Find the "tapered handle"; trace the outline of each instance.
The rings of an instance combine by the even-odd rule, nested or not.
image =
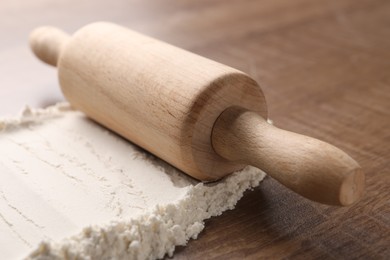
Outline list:
[[[329,144],[319,140],[277,128],[267,123],[265,119],[253,112],[237,107],[233,107],[224,111],[215,124],[213,129],[212,140],[213,147],[217,153],[226,159],[255,166],[261,169],[287,187],[307,198],[322,203],[336,205],[349,205],[355,202],[362,196],[364,189],[365,177],[358,163],[344,152]]]
[[[29,40],[30,46],[36,56],[43,61],[48,64],[53,66],[57,66],[61,51],[64,45],[69,40],[70,36],[64,32],[54,27],[46,26],[44,27],[40,27],[34,30],[30,35]]]

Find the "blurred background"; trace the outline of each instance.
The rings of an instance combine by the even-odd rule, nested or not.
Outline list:
[[[179,259],[242,257],[258,259],[283,258],[390,259],[390,72],[390,1],[382,0],[153,0],[0,0],[0,116],[15,115],[25,104],[35,107],[43,107],[63,100],[57,80],[56,70],[44,64],[34,57],[28,46],[28,35],[34,28],[44,25],[56,26],[70,33],[91,22],[104,20],[114,22],[244,71],[260,83],[267,100],[270,117],[278,126],[327,141],[343,149],[361,164],[367,176],[367,193],[361,202],[349,208],[330,207],[310,202],[290,192],[268,177],[258,189],[248,193],[234,210],[210,221],[198,240],[190,242],[187,248],[178,250],[175,257]]]
[[[353,87],[344,83],[346,74],[379,73],[356,65],[372,62],[370,55],[378,51],[377,47],[384,47],[389,41],[378,41],[380,36],[388,32],[388,27],[376,28],[376,23],[389,22],[387,9],[380,9],[383,1],[361,0],[357,1],[345,0],[318,1],[300,0],[293,1],[279,0],[232,0],[226,1],[212,0],[183,1],[169,0],[144,1],[140,0],[29,0],[1,0],[0,5],[0,115],[13,114],[26,104],[33,106],[45,106],[63,98],[57,83],[55,70],[39,62],[30,51],[28,45],[28,35],[35,28],[42,25],[53,25],[71,33],[90,22],[103,20],[117,23],[242,70],[261,82],[270,106],[282,99],[274,98],[274,91],[268,89],[271,84],[273,88],[280,87],[282,97],[290,97],[290,91],[295,91],[295,87],[301,87],[305,90],[327,88],[333,91],[336,84],[343,84],[343,89]],[[324,77],[333,78],[331,82],[323,81]],[[342,89],[340,94],[346,93]]]

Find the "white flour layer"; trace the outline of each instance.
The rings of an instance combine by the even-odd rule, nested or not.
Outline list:
[[[42,110],[26,109],[20,118],[0,121],[0,252],[3,259],[16,259],[26,257],[30,259],[145,259],[162,258],[165,254],[172,255],[176,245],[185,245],[190,238],[196,238],[204,227],[204,220],[233,208],[245,190],[257,186],[264,177],[264,173],[257,169],[249,167],[218,182],[206,184],[200,183],[88,119],[82,113],[72,110],[66,103]]]

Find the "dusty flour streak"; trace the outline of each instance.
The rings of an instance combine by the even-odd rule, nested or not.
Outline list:
[[[233,208],[245,190],[255,187],[264,177],[264,173],[256,169],[248,167],[218,182],[207,184],[201,183],[187,176],[168,164],[149,154],[86,118],[82,113],[72,110],[68,104],[61,104],[45,109],[32,109],[26,108],[20,118],[0,119],[0,255],[6,259],[107,259],[154,259],[173,254],[176,245],[185,245],[191,237],[195,240],[204,227],[204,220]]]

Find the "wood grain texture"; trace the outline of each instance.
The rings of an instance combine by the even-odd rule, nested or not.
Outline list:
[[[232,106],[224,111],[218,118],[214,126],[211,139],[215,151],[223,157],[234,162],[239,162],[257,167],[295,192],[311,200],[327,204],[348,206],[358,201],[363,194],[365,183],[364,174],[356,161],[336,147],[317,139],[280,129],[270,124],[258,114],[241,107]]]
[[[239,106],[254,111],[267,119],[267,109],[264,96],[258,84],[247,75],[240,71],[112,23],[98,22],[83,26],[71,36],[65,36],[56,29],[45,27],[34,30],[30,38],[32,48],[38,57],[52,65],[57,64],[59,80],[64,95],[73,106],[103,125],[150,152],[193,177],[205,181],[214,181],[245,167],[246,165],[224,159],[215,152],[211,144],[211,134],[215,121],[224,110],[233,105]],[[58,38],[64,38],[67,42],[57,42]],[[53,33],[53,40],[47,36]],[[46,44],[42,41],[46,38]]]
[[[390,2],[385,0],[312,0],[212,1],[136,1],[120,0],[104,1],[44,0],[23,2],[7,0],[0,2],[0,31],[4,36],[0,42],[0,108],[1,114],[17,112],[22,104],[45,105],[61,99],[55,79],[55,71],[41,66],[30,53],[26,44],[29,32],[38,25],[51,24],[70,31],[95,20],[109,20],[121,24],[244,71],[259,81],[266,96],[270,115],[276,126],[322,139],[343,149],[360,163],[366,174],[367,188],[364,199],[350,208],[323,206],[297,196],[268,177],[258,189],[247,193],[235,209],[207,222],[205,230],[197,240],[190,241],[187,247],[178,249],[173,259],[271,259],[291,258],[296,259],[390,259],[390,253],[390,75]]]
[[[34,30],[30,36],[30,46],[38,58],[47,63],[57,67],[61,88],[66,98],[73,106],[98,122],[193,177],[203,181],[215,181],[249,165],[258,167],[287,187],[309,199],[330,205],[352,205],[362,196],[364,189],[364,174],[356,161],[339,149],[322,141],[277,128],[267,123],[267,107],[260,86],[245,74],[232,68],[112,23],[96,22],[84,26],[70,36],[56,28],[50,27],[42,27]]]

